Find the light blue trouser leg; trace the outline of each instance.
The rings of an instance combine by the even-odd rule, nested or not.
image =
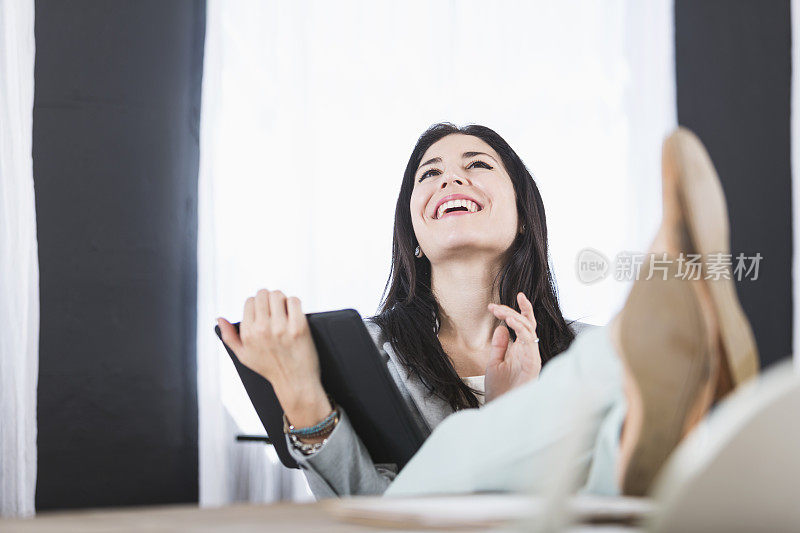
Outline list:
[[[386,496],[477,492],[484,491],[547,491],[555,474],[554,467],[573,469],[584,492],[610,495],[619,494],[615,474],[620,430],[626,410],[622,387],[622,368],[612,345],[607,327],[597,327],[581,333],[567,350],[548,363],[537,379],[506,394],[480,409],[470,409],[451,415],[440,424],[387,490]],[[572,450],[569,458],[564,457],[564,449]]]

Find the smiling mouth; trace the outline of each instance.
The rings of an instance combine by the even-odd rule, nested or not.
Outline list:
[[[480,212],[482,209],[478,204],[473,201],[464,199],[459,199],[457,200],[453,200],[443,203],[437,210],[435,218],[440,219],[449,214],[453,213],[464,214]]]

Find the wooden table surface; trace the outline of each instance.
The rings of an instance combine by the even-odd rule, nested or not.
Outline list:
[[[42,532],[77,533],[143,531],[229,532],[272,531],[318,532],[373,531],[380,530],[339,521],[324,509],[319,503],[303,504],[280,503],[271,505],[235,505],[217,508],[201,508],[186,505],[172,506],[42,513],[31,519],[11,520],[0,521],[0,532]]]
[[[397,524],[374,523],[370,525],[343,520],[328,510],[333,506],[328,502],[299,504],[287,503],[249,505],[241,504],[215,508],[200,508],[194,505],[184,505],[98,510],[88,510],[49,512],[41,513],[34,518],[10,520],[0,520],[0,533],[20,532],[37,533],[41,532],[80,533],[143,531],[152,532],[240,532],[289,531],[297,533],[316,532],[328,533],[385,531],[389,529],[399,530]],[[610,531],[631,533],[639,530],[623,525],[587,525],[574,526],[570,531]],[[450,531],[483,531],[491,528],[485,527],[462,529],[446,529]],[[402,530],[425,530],[408,524]]]

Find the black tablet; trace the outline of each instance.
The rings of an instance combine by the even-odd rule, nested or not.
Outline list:
[[[412,416],[358,312],[352,309],[306,314],[319,357],[323,385],[327,393],[343,408],[370,455],[374,463],[393,463],[402,469],[423,443],[425,435]],[[289,468],[298,468],[297,464],[289,453],[283,431],[282,409],[270,383],[264,378],[241,363],[231,349],[225,345],[259,417],[282,463]],[[216,334],[221,338],[220,328],[215,326]],[[239,323],[234,324],[238,331]]]

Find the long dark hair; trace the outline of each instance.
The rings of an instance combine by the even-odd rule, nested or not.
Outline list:
[[[370,318],[382,328],[395,351],[410,373],[417,376],[431,392],[446,400],[454,410],[480,406],[472,390],[460,378],[438,339],[439,319],[439,306],[431,288],[431,266],[427,256],[416,259],[414,252],[417,245],[409,206],[416,172],[423,156],[430,146],[447,135],[459,133],[474,136],[483,140],[498,153],[515,189],[518,218],[526,229],[523,234],[518,234],[510,250],[509,259],[495,279],[493,288],[499,288],[500,303],[519,310],[516,299],[517,292],[523,292],[533,304],[540,350],[543,365],[568,347],[575,337],[560,311],[555,284],[549,266],[545,209],[536,183],[520,158],[502,137],[488,127],[472,124],[460,128],[449,122],[434,124],[420,136],[407,164],[396,206],[391,269],[378,314]],[[512,341],[516,336],[509,327]]]

